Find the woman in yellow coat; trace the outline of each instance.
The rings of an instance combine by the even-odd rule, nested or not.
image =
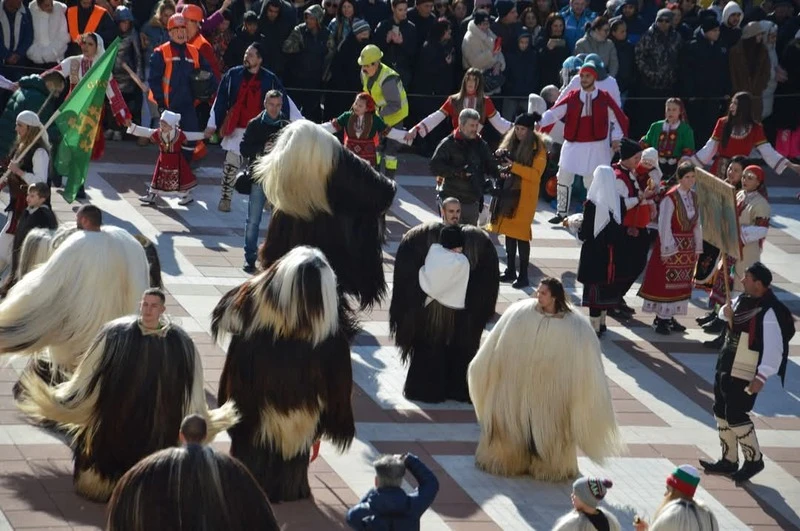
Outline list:
[[[529,285],[528,270],[532,233],[531,226],[537,205],[541,178],[547,164],[547,152],[543,139],[534,129],[541,116],[537,114],[524,113],[518,116],[514,123],[514,128],[506,133],[496,155],[507,170],[500,172],[503,178],[502,187],[492,204],[492,219],[486,230],[504,235],[507,258],[507,268],[500,278],[501,282],[513,282],[513,287],[518,288]],[[517,249],[520,257],[519,275],[517,274],[516,261]]]

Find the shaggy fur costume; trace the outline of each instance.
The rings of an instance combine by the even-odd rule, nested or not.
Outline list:
[[[124,475],[115,489],[108,508],[108,531],[149,531],[158,530],[181,531],[217,530],[234,531],[276,531],[280,529],[268,500],[246,468],[238,461],[209,447],[191,444],[183,448],[173,448],[162,450],[142,460]]]
[[[476,227],[465,225],[461,227],[464,237],[463,253],[470,262],[470,273],[464,310],[456,310],[448,308],[435,301],[425,306],[427,296],[420,286],[419,273],[431,245],[439,242],[439,235],[444,224],[436,222],[420,225],[408,231],[401,242],[396,255],[390,314],[390,329],[401,352],[402,360],[410,364],[403,393],[408,399],[435,403],[450,399],[469,402],[466,373],[468,365],[478,350],[483,329],[494,314],[499,287],[498,258],[495,247],[486,233]]]
[[[187,414],[201,414],[207,419],[208,440],[212,440],[215,434],[234,425],[238,418],[232,401],[217,410],[209,411],[206,403],[201,360],[189,335],[177,326],[167,323],[160,330],[146,330],[139,323],[137,316],[127,316],[106,324],[87,352],[70,380],[54,388],[30,374],[22,375],[23,399],[17,403],[20,409],[37,420],[50,420],[73,434],[74,481],[77,492],[88,499],[103,502],[107,501],[120,477],[142,458],[156,451],[178,444],[181,421]]]
[[[225,295],[213,311],[212,332],[217,340],[225,333],[232,336],[219,386],[219,403],[234,399],[243,420],[230,430],[231,454],[245,464],[273,502],[308,498],[311,494],[307,476],[310,450],[315,440],[326,436],[341,452],[348,448],[356,432],[351,405],[352,377],[348,333],[353,325],[346,322],[349,314],[340,307],[337,295],[336,276],[320,250],[299,246],[264,271]]]
[[[619,455],[624,449],[615,419],[601,358],[600,344],[588,320],[574,311],[556,316],[546,316],[539,310],[536,299],[527,299],[514,304],[504,312],[469,367],[469,388],[481,429],[476,458],[478,467],[490,473],[508,476],[528,474],[539,480],[558,482],[572,479],[578,475],[577,448],[593,461],[602,463],[604,458]]]
[[[264,270],[299,244],[318,248],[324,253],[337,276],[341,292],[355,296],[363,307],[368,307],[381,299],[386,290],[382,261],[383,226],[381,218],[391,205],[395,192],[395,184],[372,168],[369,164],[343,147],[338,139],[318,125],[303,120],[293,122],[282,130],[271,152],[258,160],[253,171],[253,178],[263,185],[267,197],[274,207],[264,243],[259,252],[260,265]]]
[[[592,523],[583,513],[574,510],[558,519],[551,531],[596,531],[595,527]],[[609,526],[609,531],[620,531],[622,529],[618,520],[610,511],[602,508],[598,508],[607,518]]]
[[[649,527],[649,531],[719,531],[720,527],[712,511],[705,505],[697,500],[676,499],[663,506],[658,512]]]
[[[125,230],[105,225],[100,233],[75,230],[58,230],[47,236],[39,231],[32,231],[23,247],[19,270],[24,273],[0,305],[0,354],[15,353],[32,355],[46,350],[52,363],[66,376],[76,369],[79,357],[91,345],[92,341],[105,323],[136,311],[143,291],[150,285],[150,273],[146,253],[141,244]],[[53,254],[37,267],[36,262],[46,256],[49,252]]]

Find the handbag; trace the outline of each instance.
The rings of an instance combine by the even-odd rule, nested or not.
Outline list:
[[[235,190],[239,193],[243,195],[250,195],[252,188],[253,184],[252,177],[250,173],[250,169],[249,166],[237,173],[233,186]]]

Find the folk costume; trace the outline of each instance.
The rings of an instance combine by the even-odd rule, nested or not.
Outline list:
[[[657,324],[662,321],[672,322],[676,315],[686,315],[688,310],[688,302],[692,295],[694,271],[697,259],[703,248],[702,228],[696,194],[693,190],[684,191],[675,185],[665,196],[661,202],[658,221],[658,236],[645,270],[644,281],[637,295],[644,299],[643,312],[656,314]]]
[[[415,127],[423,138],[444,121],[449,120],[452,130],[458,129],[459,114],[464,109],[475,109],[480,115],[479,133],[487,121],[502,135],[512,128],[513,124],[501,116],[494,105],[490,97],[484,95],[480,97],[477,93],[467,93],[462,97],[460,92],[447,97],[441,108],[429,115],[420,122]]]
[[[469,389],[481,430],[476,456],[477,467],[487,472],[507,476],[527,474],[538,480],[556,482],[575,478],[578,474],[577,448],[595,462],[618,455],[624,448],[614,415],[603,366],[600,344],[588,320],[573,310],[551,314],[545,313],[534,298],[513,303],[503,314],[470,364],[468,373]]]
[[[381,244],[383,237],[383,226],[379,219],[391,205],[396,188],[393,182],[374,170],[367,162],[344,148],[336,138],[318,125],[306,120],[297,120],[283,129],[271,152],[261,157],[254,166],[252,178],[263,186],[267,197],[274,207],[264,243],[259,252],[260,267],[265,270],[299,244],[315,246],[323,252],[336,273],[340,291],[355,297],[363,308],[375,303],[384,295],[386,288],[383,270]]]
[[[19,278],[18,273],[21,252],[26,238],[30,232],[38,228],[49,230],[55,230],[58,226],[58,222],[56,216],[45,203],[38,207],[29,207],[24,210],[22,214],[15,232],[12,246],[11,265],[10,271],[7,276],[0,290],[0,298],[4,297]]]
[[[120,479],[111,497],[108,508],[107,531],[147,531],[157,529],[168,529],[174,531],[193,531],[203,529],[214,529],[232,531],[279,531],[279,527],[268,499],[243,464],[234,458],[203,445],[189,444],[184,447],[164,449],[141,460]]]
[[[0,232],[0,271],[12,263],[13,243],[19,222],[28,205],[26,199],[28,185],[40,182],[47,182],[50,164],[50,149],[47,132],[45,130],[42,135],[20,160],[16,160],[26,146],[17,143],[17,147],[10,157],[10,161],[16,161],[19,167],[24,173],[22,177],[10,172],[7,183],[9,189],[10,201],[5,211],[9,213],[5,224]],[[43,125],[35,111],[22,111],[16,118],[16,122],[32,128],[41,129]]]
[[[241,422],[229,430],[231,441],[230,453],[246,466],[272,502],[289,501],[311,497],[307,471],[312,446],[320,437],[326,437],[342,452],[348,448],[355,434],[355,426],[351,404],[352,376],[349,345],[350,324],[346,312],[340,309],[336,276],[324,255],[317,249],[300,245],[272,264],[268,269],[227,293],[213,311],[212,332],[216,340],[229,333],[231,340],[219,386],[219,404],[234,399],[241,414]]]
[[[582,305],[590,309],[591,324],[598,335],[605,331],[605,320],[608,310],[618,307],[620,299],[617,280],[618,263],[625,259],[621,246],[623,228],[620,202],[616,187],[616,179],[613,169],[608,166],[601,166],[595,170],[592,184],[588,191],[581,224],[577,232],[577,237],[582,243],[577,276],[577,280],[583,284]]]
[[[711,136],[704,146],[690,159],[696,166],[711,165],[710,172],[720,178],[725,180],[725,173],[731,158],[738,155],[749,156],[753,149],[757,150],[767,165],[779,174],[786,169],[790,161],[778,153],[768,141],[765,135],[763,126],[757,122],[741,127],[734,127],[726,144],[722,145],[723,132],[728,119],[724,116],[718,119]]]
[[[701,460],[701,464],[707,472],[732,474],[736,481],[745,481],[763,469],[764,465],[754,425],[749,415],[759,394],[749,392],[749,386],[755,377],[764,383],[776,373],[784,384],[788,355],[789,343],[795,332],[794,320],[789,309],[779,301],[771,289],[767,289],[763,296],[759,297],[743,294],[732,303],[733,318],[723,347],[717,360],[715,377],[713,411],[716,419],[722,452],[722,458],[714,463]],[[747,270],[767,288],[771,284],[772,273],[758,261]],[[740,447],[745,460],[744,465],[739,469],[738,451]]]
[[[45,238],[28,236],[21,254],[19,271],[23,271],[37,260],[46,260],[43,264],[24,273],[0,305],[0,354],[14,353],[31,355],[46,354],[47,364],[55,365],[52,378],[68,377],[77,367],[81,356],[90,346],[95,336],[106,323],[137,310],[142,293],[150,284],[150,272],[145,250],[140,242],[123,229],[104,225],[98,232],[70,229],[58,231]],[[26,250],[28,239],[36,249]],[[36,258],[31,261],[26,255]]]
[[[621,526],[615,515],[606,509],[598,507],[599,502],[603,500],[608,490],[613,486],[612,480],[594,477],[581,477],[573,483],[572,496],[596,512],[591,513],[575,509],[563,516],[554,524],[553,531],[593,531],[598,530],[621,531]]]
[[[608,93],[594,86],[588,91],[582,89],[571,92],[558,103],[543,114],[540,125],[545,133],[557,121],[562,120],[564,124],[564,141],[559,158],[557,202],[557,216],[551,222],[562,222],[569,210],[572,187],[575,175],[582,175],[587,191],[591,184],[592,176],[595,169],[600,166],[610,164],[612,157],[611,142],[620,140],[627,133],[628,119],[618,105]],[[580,72],[592,73],[597,80],[597,69],[593,63],[585,63]]]
[[[149,195],[152,199],[160,192],[178,192],[181,196],[180,205],[191,203],[190,191],[197,186],[197,181],[188,162],[182,153],[182,146],[188,141],[203,140],[204,132],[186,132],[178,127],[182,115],[166,110],[161,113],[160,120],[171,127],[170,132],[164,133],[161,128],[153,129],[131,124],[126,133],[139,137],[149,138],[151,142],[157,145],[159,149],[159,155],[149,189]]]
[[[98,33],[92,33],[96,39],[97,45],[96,55],[91,59],[81,55],[71,56],[66,58],[53,68],[43,73],[42,77],[51,72],[56,72],[62,75],[69,83],[68,97],[80,81],[105,52],[104,42]],[[108,81],[106,92],[106,98],[119,125],[123,125],[132,115],[127,106],[116,80],[112,77]],[[99,160],[104,153],[105,143],[102,127],[98,126],[93,144],[91,160]],[[105,107],[99,116],[95,117],[98,124],[104,124]]]
[[[466,373],[468,365],[478,350],[483,329],[494,314],[499,287],[499,274],[495,247],[486,233],[475,227],[467,225],[460,226],[463,254],[455,253],[441,247],[454,248],[460,246],[448,242],[450,229],[443,233],[443,223],[435,222],[420,225],[406,232],[396,254],[392,298],[389,313],[390,330],[401,353],[402,362],[409,364],[403,395],[408,399],[431,403],[437,403],[450,399],[465,402],[469,401]]]
[[[662,504],[649,525],[649,531],[667,531],[671,530],[692,531],[719,531],[720,527],[713,512],[702,502],[694,498],[695,494],[700,482],[700,475],[697,469],[691,465],[685,464],[677,467],[666,479],[666,485],[668,492]]]
[[[208,440],[212,440],[216,433],[233,425],[238,419],[235,408],[231,402],[216,410],[209,411],[206,403],[201,358],[188,334],[178,326],[163,319],[156,330],[145,328],[137,316],[126,316],[110,322],[100,331],[70,379],[53,389],[32,374],[24,374],[20,381],[23,391],[17,407],[36,419],[53,421],[71,432],[74,461],[74,482],[77,493],[90,500],[104,502],[108,500],[118,480],[140,460],[156,451],[177,445],[181,422],[187,414],[200,414],[207,419]]]
[[[694,133],[690,125],[682,119],[672,125],[665,120],[659,120],[652,124],[640,142],[644,148],[652,147],[658,151],[659,165],[664,176],[668,178],[675,174],[680,158],[692,156],[695,152],[695,144]]]

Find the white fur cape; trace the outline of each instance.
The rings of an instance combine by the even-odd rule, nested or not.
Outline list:
[[[619,455],[623,449],[601,360],[600,344],[588,320],[577,312],[569,312],[561,316],[546,316],[537,309],[537,300],[527,299],[514,304],[506,310],[469,366],[468,375],[469,390],[481,428],[480,440],[476,456],[478,466],[492,473],[504,475],[530,474],[544,481],[562,481],[578,476],[577,447],[593,461],[600,462],[607,457]]]
[[[595,531],[595,527],[587,517],[575,510],[573,510],[557,520],[551,531]],[[609,511],[603,508],[598,508],[606,517],[608,521],[610,531],[621,531],[621,527],[617,518]]]
[[[7,297],[0,305],[0,354],[15,353],[32,355],[47,349],[53,362],[64,372],[71,373],[77,365],[79,356],[88,348],[104,324],[112,320],[135,312],[142,294],[149,286],[149,269],[144,247],[124,229],[105,225],[100,232],[77,231],[66,238],[45,263],[25,274],[10,291]]]

